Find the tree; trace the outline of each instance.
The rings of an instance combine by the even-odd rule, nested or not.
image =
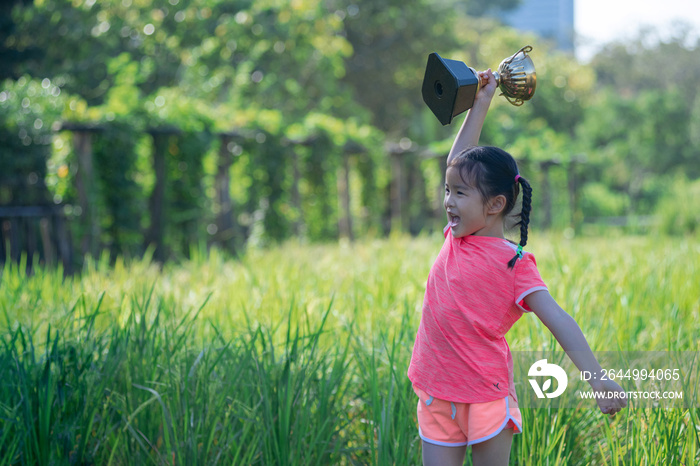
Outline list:
[[[434,51],[444,54],[469,47],[474,44],[460,42],[455,28],[458,18],[463,17],[465,13],[473,15],[471,22],[478,22],[475,17],[484,13],[491,7],[495,10],[511,8],[517,5],[518,0],[504,0],[489,2],[473,0],[468,2],[446,1],[441,2],[384,0],[378,1],[366,0],[349,2],[335,0],[334,4],[345,25],[345,33],[354,53],[346,59],[347,72],[343,80],[352,87],[354,99],[370,110],[373,125],[390,134],[403,136],[413,116],[424,108],[420,91],[428,54]]]
[[[41,82],[22,77],[15,82],[7,81],[0,93],[0,205],[51,205],[53,200],[45,184],[47,162],[51,152],[51,138],[52,126],[60,117],[64,104],[64,100],[59,88],[46,79]]]
[[[675,36],[665,41],[659,40],[651,29],[642,31],[637,39],[624,43],[611,44],[594,57],[592,64],[598,77],[596,94],[586,103],[584,119],[577,129],[577,138],[585,142],[589,152],[588,178],[606,186],[613,192],[624,193],[628,200],[626,204],[629,213],[648,214],[679,172],[696,179],[700,174],[697,162],[697,146],[694,136],[698,97],[696,77],[700,69],[700,41],[693,46],[688,29],[679,26]]]
[[[629,41],[612,43],[601,50],[591,61],[591,65],[596,72],[598,85],[602,87],[614,87],[619,94],[628,97],[632,97],[643,91],[656,91],[677,88],[687,102],[693,102],[697,93],[697,77],[700,72],[700,39],[696,38],[690,25],[679,22],[674,29],[674,35],[666,39],[661,39],[655,30],[650,28],[641,30],[636,38]]]
[[[40,53],[39,49],[31,45],[25,46],[17,43],[16,36],[18,23],[12,11],[26,9],[32,2],[32,0],[7,0],[0,3],[0,61],[3,65],[0,69],[0,82],[8,78],[15,79],[19,78],[22,74],[18,70],[22,63],[30,59],[36,59]]]

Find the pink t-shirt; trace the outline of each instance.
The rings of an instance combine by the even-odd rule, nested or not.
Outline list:
[[[515,255],[517,247],[503,238],[470,235],[456,239],[446,230],[446,240],[429,274],[420,323],[407,376],[415,385],[434,397],[455,402],[472,403],[490,402],[509,395],[517,400],[513,379],[513,360],[504,335],[528,309],[523,298],[534,291],[547,289],[538,272],[534,256],[526,251],[511,270],[506,264]]]

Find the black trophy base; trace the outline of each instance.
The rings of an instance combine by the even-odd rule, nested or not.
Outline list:
[[[456,60],[444,59],[436,53],[431,53],[428,58],[425,75],[422,87],[422,95],[424,101],[442,124],[447,125],[451,123],[452,118],[464,112],[473,106],[475,96],[478,89],[478,79],[474,72],[464,63]]]

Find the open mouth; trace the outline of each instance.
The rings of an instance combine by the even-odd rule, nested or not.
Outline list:
[[[460,218],[461,217],[450,214],[448,214],[449,222],[448,226],[451,228],[453,228],[457,226],[460,222]]]

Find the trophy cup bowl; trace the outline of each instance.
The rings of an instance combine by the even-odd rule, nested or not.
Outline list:
[[[422,95],[425,102],[443,125],[451,123],[452,118],[464,112],[473,106],[475,96],[481,84],[477,72],[460,61],[441,58],[437,53],[431,53],[428,58],[422,89]],[[524,46],[517,52],[500,63],[498,70],[493,73],[502,95],[513,105],[520,106],[527,100],[531,99],[536,89],[536,74],[533,62],[528,53],[533,50],[531,46]]]
[[[536,74],[533,62],[528,53],[532,51],[532,46],[525,46],[509,58],[503,60],[500,64],[498,70],[494,74],[497,83],[502,93],[510,103],[516,106],[520,106],[527,100],[531,99],[536,89]]]

